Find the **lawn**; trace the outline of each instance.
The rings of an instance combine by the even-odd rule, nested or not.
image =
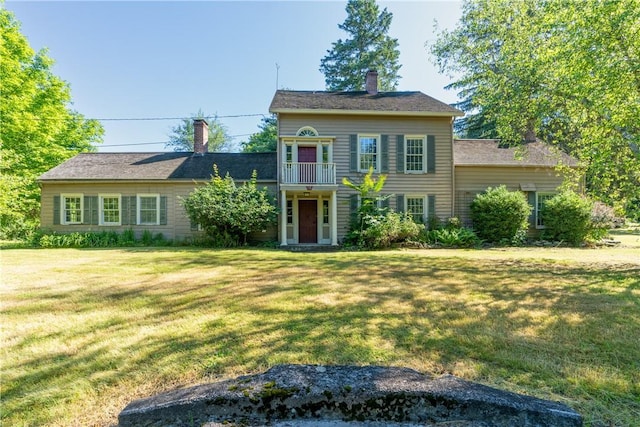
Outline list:
[[[588,426],[633,426],[640,421],[640,248],[576,249],[415,250],[374,252],[296,253],[274,250],[215,250],[184,248],[149,249],[57,250],[11,249],[2,251],[1,321],[2,327],[2,425],[113,425],[120,410],[131,400],[177,387],[259,372],[281,363],[382,365],[405,366],[427,373],[448,373],[496,387],[565,403],[582,413]]]

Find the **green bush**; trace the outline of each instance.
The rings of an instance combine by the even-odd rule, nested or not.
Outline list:
[[[392,211],[387,211],[386,213],[378,214],[366,214],[362,216],[362,228],[353,230],[349,234],[346,239],[348,243],[353,244],[359,247],[369,249],[375,249],[388,248],[394,243],[415,239],[418,235],[423,227],[413,222],[412,218],[409,214]]]
[[[114,231],[91,232],[55,233],[57,232],[47,233],[43,232],[38,234],[31,241],[32,246],[39,246],[45,248],[61,248],[65,247],[82,248],[117,247],[135,246],[139,245],[146,246],[166,246],[171,244],[172,242],[165,239],[162,233],[158,233],[154,236],[150,231],[145,230],[140,241],[136,241],[133,230],[129,229],[120,234]]]
[[[466,228],[456,228],[449,227],[430,230],[424,229],[419,235],[418,240],[422,243],[439,246],[455,248],[467,248],[479,246],[482,242],[475,233],[474,231]]]
[[[588,239],[594,230],[592,220],[593,202],[585,196],[576,193],[572,191],[563,191],[545,202],[541,212],[543,223],[545,228],[541,236],[546,239],[566,242],[570,244],[577,245]]]
[[[532,209],[523,193],[519,191],[509,191],[504,185],[494,188],[489,188],[483,193],[476,196],[470,207],[474,230],[480,238],[488,242],[507,244],[520,244],[525,239],[529,224],[528,219]]]

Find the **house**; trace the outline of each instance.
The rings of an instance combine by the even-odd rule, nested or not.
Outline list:
[[[191,223],[180,203],[180,198],[185,197],[198,185],[210,181],[215,163],[221,176],[229,174],[237,183],[251,179],[253,170],[257,171],[257,182],[260,187],[266,187],[275,195],[277,187],[276,162],[275,153],[208,153],[206,148],[208,131],[206,121],[197,119],[194,123],[195,136],[194,153],[81,153],[38,177],[41,188],[41,228],[58,232],[91,231],[113,230],[119,232],[132,228],[138,236],[145,230],[155,233],[162,233],[165,238],[182,240],[191,238],[198,232],[197,226]],[[275,238],[275,229],[251,237],[255,239],[267,240]]]
[[[378,92],[377,73],[371,70],[367,75],[365,91],[351,92],[301,91],[277,90],[268,110],[278,116],[278,144],[276,153],[206,153],[207,123],[203,120],[195,120],[194,153],[82,153],[39,177],[42,190],[41,224],[43,228],[63,232],[111,229],[160,232],[168,239],[188,239],[198,232],[190,222],[179,201],[199,183],[208,182],[215,163],[223,176],[227,172],[237,181],[249,180],[253,169],[257,171],[259,183],[277,195],[280,211],[278,226],[253,238],[278,240],[282,246],[309,244],[338,245],[347,233],[351,216],[361,202],[355,192],[341,184],[343,176],[357,183],[370,168],[388,176],[383,192],[389,196],[384,203],[391,208],[410,213],[415,220],[425,222],[434,217],[445,219],[456,215],[469,222],[468,206],[473,196],[490,186],[505,185],[528,193],[532,205],[539,206],[564,180],[553,167],[559,162],[575,168],[577,162],[564,154],[555,154],[542,143],[526,144],[522,157],[514,148],[503,148],[494,140],[454,140],[452,123],[462,112],[420,92]]]
[[[573,170],[579,167],[577,159],[538,140],[519,147],[501,145],[498,140],[487,139],[483,140],[454,139],[453,144],[455,175],[455,205],[454,214],[467,226],[472,226],[469,207],[475,196],[490,187],[504,185],[511,191],[519,190],[525,192],[530,205],[534,207],[530,220],[531,230],[544,227],[540,213],[545,201],[553,196],[565,178],[558,168],[559,164]]]

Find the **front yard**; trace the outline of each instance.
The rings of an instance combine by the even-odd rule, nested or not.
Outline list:
[[[556,249],[434,250],[315,254],[265,250],[218,250],[170,248],[166,249],[43,250],[19,249],[2,251],[1,321],[2,325],[2,425],[114,425],[118,413],[130,400],[174,388],[263,370],[280,363],[384,365],[404,366],[428,373],[449,373],[496,387],[566,403],[584,415],[587,426],[633,426],[640,418],[640,248]]]

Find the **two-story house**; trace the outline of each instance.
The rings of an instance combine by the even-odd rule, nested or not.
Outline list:
[[[444,219],[453,215],[453,196],[454,174],[452,121],[457,116],[463,116],[462,112],[420,92],[378,92],[377,73],[371,70],[367,75],[366,91],[354,92],[294,91],[277,91],[270,106],[270,111],[278,115],[278,175],[281,210],[279,229],[281,244],[337,244],[347,232],[352,211],[357,207],[357,196],[340,183],[344,176],[356,183],[372,167],[374,172],[388,175],[383,192],[394,195],[389,199],[390,208],[411,213],[415,218],[424,221],[432,214]]]
[[[388,175],[383,193],[388,196],[384,202],[391,208],[410,213],[416,221],[426,222],[433,217],[444,219],[457,215],[469,225],[469,206],[474,196],[490,186],[507,185],[509,189],[524,191],[535,210],[531,220],[532,229],[542,227],[538,214],[543,203],[564,180],[555,167],[559,163],[574,168],[578,163],[566,154],[556,153],[541,142],[526,144],[523,150],[501,146],[496,140],[454,140],[452,122],[462,112],[420,92],[377,92],[377,72],[368,72],[365,91],[352,92],[300,91],[277,90],[269,110],[278,116],[278,144],[276,153],[207,153],[207,121],[195,120],[194,153],[83,153],[43,174],[39,179],[42,188],[41,225],[43,229],[61,232],[133,229],[139,235],[145,230],[176,240],[189,239],[201,232],[189,220],[180,202],[196,185],[209,181],[215,163],[221,174],[229,173],[238,182],[250,179],[253,170],[257,171],[259,184],[265,186],[277,196],[280,212],[277,226],[252,238],[277,240],[282,246],[316,244],[337,246],[348,232],[351,217],[360,202],[356,193],[342,184],[343,177],[358,183],[371,167],[376,173]]]

